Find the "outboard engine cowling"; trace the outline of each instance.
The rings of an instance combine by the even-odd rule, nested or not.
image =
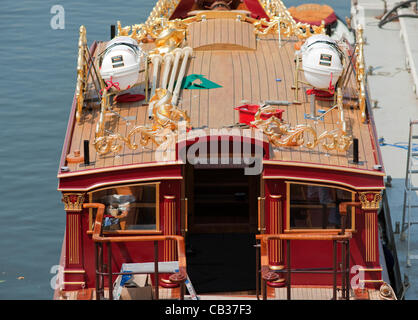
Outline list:
[[[107,44],[106,48],[103,54],[100,72],[102,77],[105,81],[111,78],[113,83],[119,83],[120,90],[126,90],[136,84],[140,67],[142,52],[139,48],[136,40],[129,37],[121,36],[115,38]]]
[[[301,48],[302,60],[302,68],[307,82],[317,89],[329,89],[330,83],[334,86],[343,72],[343,64],[344,54],[333,39],[325,35],[313,35],[307,39]]]

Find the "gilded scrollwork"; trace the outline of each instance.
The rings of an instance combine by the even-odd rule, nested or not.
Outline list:
[[[130,36],[139,42],[158,41],[158,39],[175,30],[175,34],[172,39],[179,43],[178,38],[179,34],[183,34],[181,40],[183,39],[189,23],[202,20],[202,15],[193,16],[185,19],[177,19],[169,20],[171,15],[179,2],[179,0],[159,0],[152,11],[145,23],[122,27],[119,20],[117,23],[118,36]],[[247,17],[242,17],[242,21],[254,24],[254,32],[259,35],[272,34],[272,33],[287,37],[296,36],[302,41],[312,35],[312,29],[314,34],[323,34],[325,31],[325,26],[323,22],[320,26],[312,26],[308,24],[296,22],[291,15],[281,0],[270,0],[261,2],[269,18],[269,22],[265,19],[255,19]],[[164,43],[164,48],[159,53],[165,53],[169,48],[173,48],[173,42],[168,45]]]
[[[269,22],[265,18],[254,21],[255,33],[260,35],[271,34],[279,34],[288,37],[295,36],[299,38],[299,40],[304,40],[312,35],[311,28],[314,34],[323,34],[325,31],[325,26],[324,22],[319,26],[312,26],[308,24],[295,21],[281,0],[268,0],[266,1],[261,1],[261,3],[266,12],[269,17]]]
[[[308,124],[297,125],[293,127],[276,117],[274,115],[265,120],[261,119],[261,114],[269,113],[273,113],[278,107],[267,105],[260,107],[255,115],[254,120],[251,124],[257,128],[262,130],[268,136],[270,143],[278,147],[296,147],[303,146],[311,150],[321,144],[322,148],[327,151],[336,150],[342,152],[346,152],[352,143],[352,137],[347,134],[345,124],[342,104],[341,89],[339,89],[337,103],[339,114],[339,128],[330,131],[326,131],[318,134],[313,127]]]
[[[103,155],[112,152],[116,153],[120,151],[122,147],[121,141],[131,150],[136,150],[140,145],[144,147],[152,143],[158,146],[163,150],[167,150],[174,140],[178,127],[178,123],[182,120],[186,122],[186,127],[191,128],[190,119],[186,111],[181,110],[171,104],[172,94],[165,89],[157,88],[155,94],[150,100],[150,106],[153,111],[153,120],[150,126],[141,125],[135,127],[128,133],[126,137],[118,133],[108,133],[104,128],[104,123],[100,119],[96,128],[96,135],[94,143],[97,153]],[[103,119],[108,108],[102,106],[101,119]],[[139,145],[133,142],[134,137],[139,134]],[[109,103],[105,99],[104,104]]]

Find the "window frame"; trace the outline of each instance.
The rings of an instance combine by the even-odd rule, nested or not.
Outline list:
[[[104,190],[113,189],[120,187],[134,187],[150,185],[155,185],[155,195],[156,199],[155,204],[155,216],[156,214],[155,225],[156,225],[155,229],[149,230],[103,230],[103,234],[129,234],[133,235],[148,234],[162,234],[160,223],[160,187],[161,181],[156,182],[138,183],[125,184],[121,184],[109,186],[102,188],[96,189],[88,192],[89,203],[92,203],[93,197],[93,193],[99,192]],[[87,232],[89,234],[93,234],[93,208],[89,208],[89,216],[88,218],[89,224]]]
[[[291,228],[290,225],[290,188],[291,184],[304,185],[314,186],[327,187],[347,191],[351,193],[352,197],[351,201],[355,202],[356,191],[341,187],[329,184],[314,183],[306,182],[285,181],[286,187],[286,227],[284,231],[286,233],[305,233],[310,232],[315,233],[315,232],[319,233],[323,232],[324,233],[339,233],[342,229],[338,229],[306,228]],[[351,228],[344,229],[349,232],[356,232],[355,223],[355,207],[351,207]]]

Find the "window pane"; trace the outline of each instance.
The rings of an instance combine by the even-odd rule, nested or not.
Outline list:
[[[341,202],[352,201],[352,193],[341,189],[320,186],[296,184],[290,184],[290,225],[291,229],[337,229],[341,228],[341,217],[339,213],[339,205]],[[348,211],[347,218],[347,228],[351,228],[351,216],[350,211]]]
[[[111,188],[95,192],[92,196],[92,201],[102,203],[106,206],[105,211],[103,225],[103,230],[157,230],[156,213],[156,185],[140,185],[138,186],[126,186]]]

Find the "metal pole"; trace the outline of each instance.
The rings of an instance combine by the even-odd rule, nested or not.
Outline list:
[[[101,276],[101,280],[100,285],[101,283],[101,289],[100,289],[103,300],[104,298],[104,294],[105,288],[104,290],[105,282],[105,276],[104,269],[105,271],[104,258],[104,245],[105,244],[101,243],[100,250],[100,254]]]
[[[185,282],[183,281],[180,285],[180,300],[184,300],[185,290]]]
[[[158,241],[154,241],[154,266],[155,284],[155,296],[156,300],[159,300],[159,279],[158,260]]]
[[[109,296],[109,300],[113,300],[113,292],[112,273],[112,255],[111,246],[111,242],[109,241],[107,246],[108,252],[108,278]]]
[[[254,246],[256,249],[256,297],[258,301],[259,299],[259,290],[260,292],[259,283],[260,272],[259,267],[260,263],[259,258],[260,245],[257,243],[258,241],[256,240],[256,245]]]
[[[337,272],[337,245],[336,240],[333,240],[333,300],[336,300],[336,295],[337,289],[336,291],[337,282],[336,284]]]
[[[149,103],[149,78],[148,61],[148,56],[145,56],[145,102],[148,103]]]
[[[262,291],[263,300],[267,300],[267,282],[266,280],[262,278],[262,283],[263,293]]]
[[[287,261],[287,300],[291,300],[291,272],[290,253],[290,240],[286,240]]]
[[[349,277],[350,271],[349,273],[350,267],[350,245],[349,240],[346,240],[346,279],[346,300],[349,300],[350,298],[350,284]]]
[[[407,200],[408,192],[410,186],[409,183],[409,175],[410,165],[411,151],[412,131],[412,121],[410,121],[409,128],[409,138],[408,142],[407,159],[406,168],[405,183],[404,196],[402,214],[401,232],[400,236],[400,240],[405,240],[405,233],[406,229],[405,220],[405,216]]]
[[[341,260],[342,258],[341,267],[342,271],[341,276],[342,296],[344,298],[345,298],[346,290],[345,291],[346,285],[345,287],[346,275],[346,271],[347,273],[346,266],[346,253],[345,255],[346,248],[345,241],[342,241],[341,244]]]
[[[100,300],[100,296],[99,292],[100,290],[99,283],[100,279],[99,270],[99,256],[98,258],[99,251],[98,244],[96,241],[95,246],[95,257],[96,275],[96,284],[95,282],[96,288],[96,300]]]

